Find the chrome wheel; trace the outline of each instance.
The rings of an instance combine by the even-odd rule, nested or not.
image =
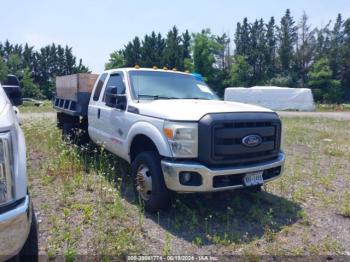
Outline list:
[[[139,194],[143,200],[149,200],[151,196],[152,190],[152,178],[148,167],[142,164],[142,165],[139,166],[136,177],[136,188],[139,193]]]

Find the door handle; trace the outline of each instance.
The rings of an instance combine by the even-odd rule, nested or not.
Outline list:
[[[99,107],[97,114],[97,118],[99,119],[100,118],[101,110]]]

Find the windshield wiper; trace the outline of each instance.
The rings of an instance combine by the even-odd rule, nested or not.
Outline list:
[[[168,97],[164,96],[152,95],[143,94],[139,94],[138,97],[142,97],[153,98],[154,100],[163,99],[179,99],[181,98],[175,97]]]
[[[183,99],[188,99],[201,100],[211,100],[207,98],[195,97],[188,97],[186,98],[180,98]]]

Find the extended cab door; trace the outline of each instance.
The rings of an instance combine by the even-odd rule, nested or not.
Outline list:
[[[123,154],[123,144],[124,144],[127,132],[125,124],[125,110],[119,109],[112,105],[106,104],[106,93],[111,92],[110,89],[116,89],[117,92],[116,95],[126,95],[126,86],[124,80],[125,78],[123,72],[114,72],[116,73],[111,73],[106,85],[101,103],[101,109],[100,118],[102,123],[99,128],[103,131],[105,137],[104,142],[106,149],[120,156]]]
[[[106,79],[108,75],[108,73],[103,73],[99,78],[96,83],[95,86],[92,96],[90,99],[88,111],[89,131],[89,135],[94,142],[98,143],[102,143],[104,138],[103,134],[101,131],[100,126],[102,125],[101,114],[101,104],[102,98],[103,96],[101,94],[104,87],[106,83]]]

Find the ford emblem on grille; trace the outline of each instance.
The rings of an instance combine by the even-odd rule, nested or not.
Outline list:
[[[261,144],[262,143],[262,139],[261,136],[257,135],[249,135],[245,136],[242,140],[242,144],[248,147],[255,147]]]

